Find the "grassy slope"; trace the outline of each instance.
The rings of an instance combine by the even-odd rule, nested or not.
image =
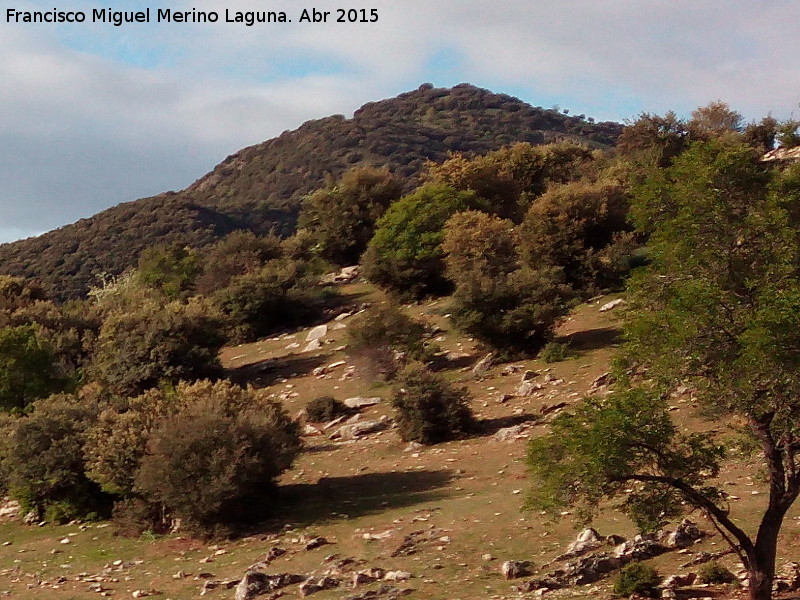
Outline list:
[[[508,559],[531,559],[538,568],[559,554],[576,535],[569,515],[559,523],[548,522],[539,514],[521,511],[527,482],[523,461],[526,441],[499,442],[488,435],[422,449],[408,449],[391,430],[355,442],[333,443],[326,436],[306,437],[307,449],[283,480],[281,518],[262,525],[251,536],[215,546],[177,536],[131,540],[117,537],[105,524],[27,527],[14,523],[0,524],[0,555],[0,592],[9,591],[14,598],[89,598],[93,576],[108,568],[101,585],[112,597],[131,597],[132,591],[154,589],[175,600],[197,597],[203,582],[196,577],[205,572],[223,580],[238,579],[248,566],[262,559],[273,545],[290,551],[273,562],[268,572],[322,573],[324,557],[334,553],[365,560],[365,565],[410,571],[415,577],[401,586],[417,590],[411,597],[431,599],[510,598],[519,596],[499,574],[501,562]],[[564,381],[548,385],[537,396],[498,401],[502,394],[514,392],[521,375],[502,375],[502,365],[493,368],[485,380],[475,381],[466,368],[481,356],[473,343],[451,330],[446,318],[447,300],[410,307],[410,312],[442,327],[443,349],[468,354],[446,375],[471,390],[475,413],[495,426],[539,413],[544,406],[579,400],[597,376],[607,370],[618,334],[617,312],[598,312],[602,299],[579,307],[559,331],[578,350],[574,358],[549,366],[533,360],[517,363]],[[294,414],[317,395],[330,394],[339,398],[360,395],[389,397],[390,389],[358,374],[341,382],[342,366],[325,376],[312,376],[314,367],[350,358],[341,348],[346,330],[331,331],[322,350],[305,354],[285,346],[305,340],[305,331],[224,350],[223,361],[233,373],[285,398],[287,408]],[[721,476],[727,490],[741,499],[733,503],[733,514],[747,523],[763,501],[753,464],[733,465]],[[440,530],[412,556],[389,557],[409,532]],[[633,527],[610,508],[594,526],[603,534],[633,535]],[[674,416],[688,428],[711,427],[694,419],[691,398],[676,398]],[[797,510],[788,518],[781,556],[795,558]],[[608,583],[549,594],[554,596],[607,597]],[[653,561],[666,574],[674,573],[689,556],[671,553]],[[355,590],[344,588],[316,593],[314,598],[344,598],[379,586],[375,584]],[[302,536],[322,535],[335,544],[308,551],[302,550]],[[366,285],[349,286],[353,299],[380,301],[380,297]],[[718,551],[725,545],[717,534],[691,550]],[[390,413],[384,404],[363,411],[367,419]],[[234,592],[217,588],[208,597],[231,598]],[[296,586],[286,589],[288,597],[299,597]],[[531,428],[532,436],[546,430],[544,425]],[[694,516],[706,531],[711,527],[698,515]],[[380,534],[381,539],[364,539],[367,533]],[[59,541],[71,536],[70,545]]]

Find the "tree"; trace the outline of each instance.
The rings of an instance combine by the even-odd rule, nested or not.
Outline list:
[[[346,172],[338,181],[305,197],[298,225],[309,230],[316,243],[316,251],[325,259],[343,266],[357,263],[373,234],[376,222],[384,213],[390,204],[401,197],[402,185],[388,170],[371,167],[355,167]]]
[[[565,281],[576,289],[593,293],[618,285],[627,271],[626,259],[636,244],[628,233],[630,229],[627,219],[629,200],[623,185],[615,180],[602,180],[594,182],[574,182],[550,187],[546,193],[532,203],[521,226],[520,243],[525,262],[535,269],[547,266],[563,268]]]
[[[61,377],[52,352],[41,344],[32,325],[0,328],[0,410],[22,410],[33,401],[64,389],[67,381]]]
[[[635,481],[640,487],[623,504],[641,525],[652,526],[681,510],[681,501],[704,512],[738,555],[749,575],[749,593],[751,600],[767,600],[771,597],[778,538],[784,517],[800,493],[800,466],[796,452],[800,442],[800,242],[797,232],[800,179],[796,170],[785,173],[767,171],[752,148],[734,138],[720,138],[692,145],[663,176],[655,177],[636,199],[636,225],[653,230],[649,250],[652,264],[636,274],[630,286],[632,308],[627,330],[626,360],[630,371],[646,373],[604,401],[588,401],[573,414],[558,419],[550,436],[531,442],[528,459],[536,479],[543,483],[533,495],[539,504],[583,503],[590,511],[604,498],[622,495]],[[738,523],[713,481],[724,456],[724,447],[710,434],[682,434],[671,420],[665,400],[676,385],[689,382],[707,414],[734,419],[753,439],[766,466],[769,499],[756,532],[748,534]]]
[[[473,157],[457,154],[440,164],[429,164],[427,177],[429,181],[446,184],[461,190],[471,190],[487,201],[487,211],[519,223],[531,201],[543,193],[549,184],[570,181],[579,175],[582,166],[591,160],[592,154],[586,147],[571,143],[561,142],[538,146],[527,143],[517,143],[481,156]]]
[[[194,286],[195,280],[199,272],[198,257],[193,249],[177,244],[161,244],[145,249],[140,256],[137,271],[138,280],[146,286],[159,290],[169,299],[174,300],[185,296]]]
[[[743,118],[741,114],[734,110],[726,103],[720,100],[716,100],[703,107],[700,107],[692,111],[692,118],[688,124],[689,130],[693,132],[698,138],[706,138],[710,136],[718,136],[730,132],[739,132],[742,130]]]
[[[197,292],[204,295],[209,295],[228,286],[232,279],[238,276],[257,271],[268,261],[283,257],[283,251],[280,238],[274,235],[270,235],[259,237],[249,231],[237,230],[227,235],[211,247],[203,256],[201,272],[197,278],[196,285]]]
[[[363,258],[365,274],[369,280],[404,297],[420,297],[426,294],[448,291],[450,285],[443,275],[443,252],[441,246],[444,226],[448,218],[457,212],[469,209],[480,208],[486,206],[473,191],[459,191],[444,184],[427,184],[394,203],[378,222],[376,231]]]

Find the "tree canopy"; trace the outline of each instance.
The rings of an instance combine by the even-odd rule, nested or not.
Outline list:
[[[540,483],[532,498],[541,505],[581,504],[591,512],[605,498],[620,497],[633,481],[639,484],[622,504],[641,525],[652,526],[676,513],[682,501],[705,512],[741,559],[749,574],[750,597],[754,600],[770,599],[775,568],[777,541],[783,519],[800,492],[800,465],[795,455],[800,441],[800,240],[798,233],[798,171],[768,171],[751,147],[729,136],[693,144],[669,169],[655,173],[635,197],[634,214],[638,227],[652,232],[649,245],[650,265],[636,273],[629,287],[632,303],[626,331],[627,343],[621,388],[606,401],[593,400],[556,422],[552,434],[532,442],[528,453],[532,471]],[[692,385],[706,414],[724,416],[745,428],[756,444],[766,465],[769,501],[756,532],[747,533],[713,484],[723,456],[722,444],[709,433],[684,434],[672,423],[666,404],[667,395],[682,383]]]

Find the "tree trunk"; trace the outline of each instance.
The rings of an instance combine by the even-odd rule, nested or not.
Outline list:
[[[778,536],[786,510],[782,505],[772,506],[767,509],[760,526],[753,552],[749,557],[749,600],[772,600],[772,589],[775,571]]]

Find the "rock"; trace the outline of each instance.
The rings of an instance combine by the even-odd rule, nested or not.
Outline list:
[[[385,573],[384,579],[391,581],[405,581],[411,578],[412,574],[408,572],[398,570],[396,571],[390,571]]]
[[[414,589],[402,589],[389,585],[383,585],[376,590],[370,590],[366,591],[362,594],[346,597],[346,600],[395,600],[413,593]]]
[[[369,569],[363,570],[353,573],[353,578],[352,585],[355,589],[358,585],[370,583],[383,579],[386,574],[385,570],[380,568],[371,568]]]
[[[666,547],[657,542],[652,534],[637,535],[632,539],[621,544],[614,549],[614,556],[618,558],[623,558],[629,560],[645,560],[660,555],[667,551]]]
[[[334,320],[335,322],[339,322],[350,317],[354,313],[350,312],[343,312],[335,317]]]
[[[703,537],[704,533],[698,528],[697,524],[687,519],[683,519],[676,529],[666,535],[665,544],[668,548],[675,549],[682,549],[690,546]]]
[[[304,424],[302,431],[302,436],[316,436],[322,434],[322,430],[315,426],[310,424]]]
[[[484,553],[481,558],[485,561],[492,561],[494,560],[494,556],[490,553]]]
[[[576,539],[568,545],[566,552],[562,555],[554,560],[559,561],[577,557],[600,547],[604,541],[595,529],[591,528],[586,528],[580,532]]]
[[[360,409],[373,406],[378,404],[382,402],[382,398],[378,397],[353,397],[351,398],[347,398],[342,402],[349,408],[356,409]]]
[[[326,538],[322,537],[314,537],[305,542],[305,550],[312,550],[321,547],[325,545],[330,545],[331,543]]]
[[[321,348],[322,344],[319,338],[311,341],[303,348],[302,352],[309,352],[317,350]]]
[[[612,556],[606,553],[597,553],[567,564],[563,578],[569,585],[583,585],[596,582],[606,575],[617,570],[631,560]]]
[[[320,578],[309,578],[298,587],[301,596],[307,596],[323,590],[333,589],[340,586],[340,580],[328,576],[324,576]]]
[[[518,439],[524,438],[528,428],[523,424],[520,424],[500,429],[493,435],[493,439],[497,441],[512,441]]]
[[[515,393],[516,396],[524,397],[529,396],[534,392],[542,389],[543,388],[542,384],[535,382],[531,380],[524,380],[518,387]]]
[[[674,589],[693,585],[697,577],[697,573],[689,573],[684,575],[674,575],[666,577],[659,586],[661,589]]]
[[[17,520],[21,514],[21,506],[19,502],[10,498],[4,498],[0,504],[0,520]]]
[[[327,335],[328,331],[328,326],[324,324],[315,327],[310,330],[306,337],[306,341],[308,342],[316,340],[319,340]]]
[[[387,429],[388,425],[386,422],[378,421],[363,421],[350,424],[344,425],[328,437],[333,440],[353,440],[363,436],[378,432]]]
[[[609,302],[603,305],[599,310],[599,312],[606,312],[612,310],[621,305],[627,304],[624,299],[619,298]]]
[[[526,370],[523,374],[521,378],[521,383],[534,379],[539,373],[535,371],[531,370]]]
[[[72,542],[71,538],[67,537],[61,539],[59,543],[64,545],[71,544]]]
[[[273,546],[268,552],[264,560],[268,563],[271,562],[277,558],[286,554],[287,552],[286,550],[277,546]]]
[[[514,579],[530,575],[531,561],[522,561],[508,560],[503,563],[501,567],[501,572],[506,579]]]
[[[234,600],[250,600],[255,597],[287,586],[305,581],[307,577],[300,575],[287,573],[275,575],[269,575],[263,572],[249,571],[238,584],[235,591]]]
[[[494,361],[494,353],[488,353],[479,361],[472,367],[471,372],[472,376],[476,378],[482,378],[486,376]]]
[[[23,523],[27,525],[31,525],[36,524],[39,520],[37,513],[34,511],[29,511],[23,518]]]
[[[609,385],[613,382],[613,378],[610,372],[606,372],[595,378],[595,379],[590,386],[589,393],[599,390],[601,387],[605,387]]]

